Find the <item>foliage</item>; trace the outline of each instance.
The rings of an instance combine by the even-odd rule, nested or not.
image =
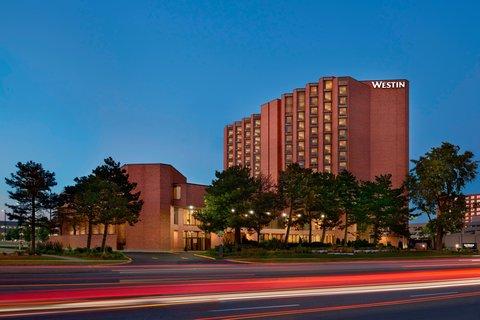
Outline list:
[[[426,213],[431,223],[435,229],[435,249],[440,250],[443,246],[443,236],[448,232],[455,232],[462,228],[463,222],[463,218],[466,211],[465,197],[462,192],[467,183],[473,180],[477,174],[478,162],[473,160],[474,154],[469,151],[460,154],[460,147],[446,142],[439,147],[433,148],[417,160],[413,160],[414,167],[411,170],[407,184],[410,197],[416,208],[422,212]]]
[[[44,209],[48,208],[50,204],[49,200],[51,195],[51,188],[56,185],[55,177],[54,173],[44,169],[40,163],[36,163],[32,161],[24,163],[20,162],[16,163],[17,171],[12,173],[10,178],[5,178],[6,184],[14,190],[8,192],[9,198],[17,203],[15,204],[5,204],[11,211],[7,213],[10,220],[18,220],[19,224],[27,226],[30,230],[30,234],[32,234],[30,251],[35,255],[36,247],[36,241],[35,232],[37,224],[37,220]]]
[[[345,245],[348,240],[348,227],[355,223],[355,210],[357,203],[358,194],[359,190],[359,183],[353,174],[346,170],[342,170],[336,178],[337,194],[338,203],[340,211],[344,214],[344,226],[343,224],[344,233],[343,244]]]

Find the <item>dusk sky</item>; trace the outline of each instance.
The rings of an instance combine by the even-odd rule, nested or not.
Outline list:
[[[480,160],[479,124],[480,118],[480,2],[423,1],[229,1],[50,1],[1,1],[0,9],[0,209],[7,198],[4,177],[15,171],[15,162],[33,160],[56,173],[59,191],[75,177],[87,174],[108,155],[123,163],[161,162],[173,164],[193,182],[209,184],[216,170],[222,169],[223,125],[259,111],[259,105],[284,93],[325,76],[351,76],[359,80],[404,78],[410,80],[410,158],[415,158],[446,140],[474,152]],[[480,179],[466,187],[466,192],[480,192]]]

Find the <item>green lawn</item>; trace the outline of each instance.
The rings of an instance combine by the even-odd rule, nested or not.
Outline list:
[[[0,254],[0,266],[17,266],[40,265],[68,265],[101,264],[110,264],[121,263],[129,261],[128,259],[114,260],[97,259],[87,258],[76,258],[68,259],[64,257],[60,256],[32,256],[26,255],[22,256],[12,255],[6,255]]]

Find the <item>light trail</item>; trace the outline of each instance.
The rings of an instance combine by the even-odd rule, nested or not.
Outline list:
[[[214,302],[286,298],[320,296],[328,296],[385,292],[420,290],[480,285],[480,278],[470,279],[454,280],[423,283],[413,283],[378,285],[309,289],[255,292],[211,294],[184,296],[142,297],[122,299],[111,299],[91,301],[78,301],[58,303],[49,303],[29,305],[9,306],[0,307],[0,317],[11,317],[23,315],[41,315],[71,312],[90,312],[98,310],[115,310],[129,308],[136,308],[155,307],[182,304],[192,304]],[[479,296],[480,292],[465,293],[400,300],[404,303],[410,303],[448,297],[453,298],[468,296]],[[320,311],[330,311],[343,306],[326,307],[292,311],[292,314],[307,313],[311,310]],[[288,314],[289,310],[284,310],[280,312],[274,312],[258,314],[257,318]],[[387,301],[361,305],[359,306],[385,305],[392,302]],[[223,319],[228,317],[214,318],[209,319]],[[241,316],[233,319],[245,319]]]

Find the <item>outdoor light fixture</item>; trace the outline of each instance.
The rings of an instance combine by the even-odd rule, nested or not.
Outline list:
[[[301,214],[297,214],[297,216],[299,219],[302,215]]]
[[[253,210],[249,210],[249,214],[253,215],[252,214],[255,212]]]
[[[194,207],[193,205],[189,205],[188,207],[191,211],[192,209],[193,211]]]
[[[266,212],[266,215],[271,215],[271,213],[270,212]]]
[[[248,217],[248,215],[246,214],[243,215],[246,217]]]
[[[326,217],[325,216],[323,213],[321,216],[322,219]]]
[[[282,213],[282,216],[285,217],[288,215],[286,213]]]
[[[235,211],[235,209],[232,208],[231,211],[233,214]]]

